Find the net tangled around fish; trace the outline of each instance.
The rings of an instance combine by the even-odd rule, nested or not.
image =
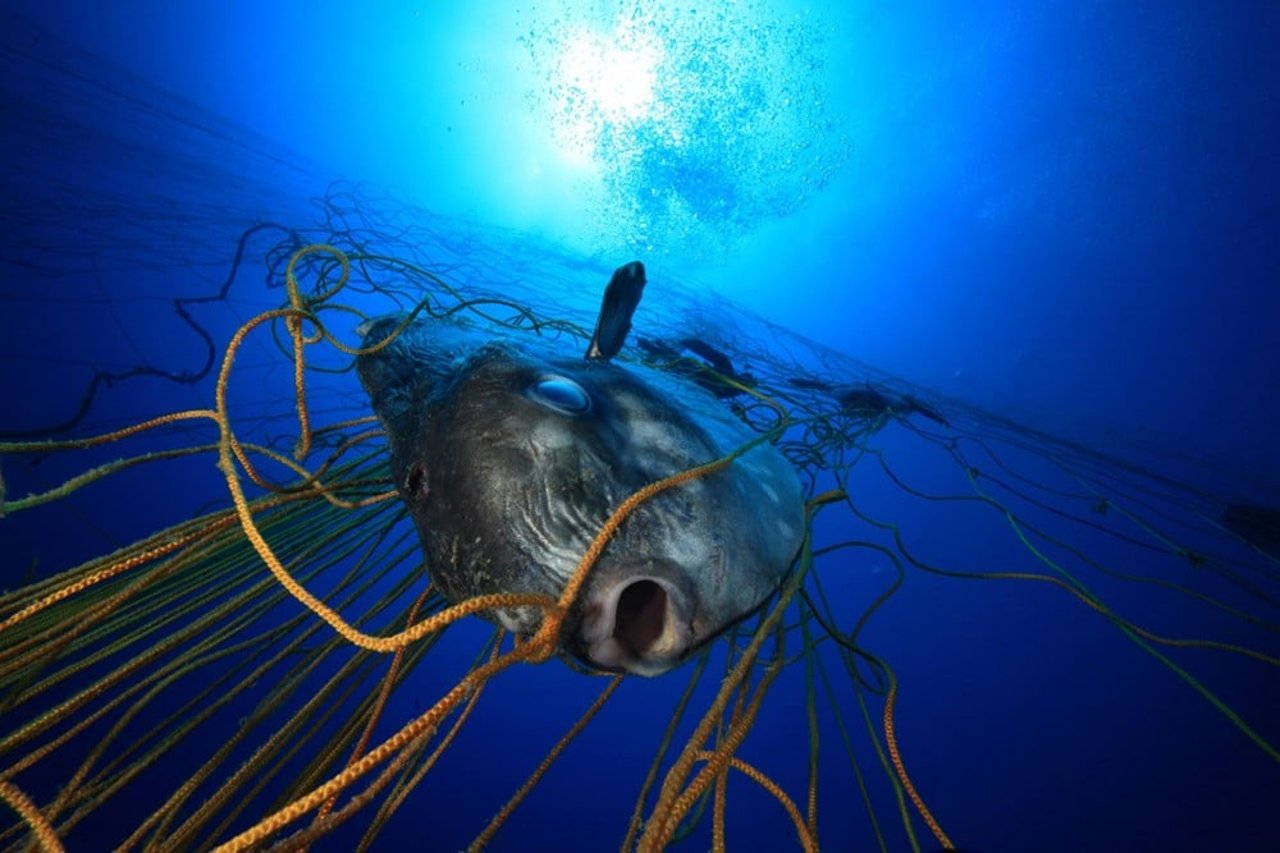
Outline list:
[[[2,495],[6,525],[128,476],[190,459],[214,460],[226,494],[220,505],[61,573],[32,581],[0,598],[0,794],[17,815],[0,839],[17,848],[33,836],[47,850],[80,840],[107,812],[130,828],[110,843],[123,849],[301,849],[340,830],[360,849],[369,847],[425,779],[451,771],[441,763],[489,690],[522,666],[553,667],[561,621],[613,532],[650,496],[725,468],[758,442],[773,441],[800,472],[807,494],[807,534],[792,571],[763,609],[663,681],[687,679],[642,773],[629,780],[635,803],[615,826],[622,849],[660,849],[694,834],[721,848],[732,835],[729,778],[739,774],[768,792],[806,850],[825,839],[819,805],[832,762],[846,764],[865,811],[867,832],[882,846],[920,845],[923,831],[948,848],[947,817],[911,779],[912,733],[897,733],[894,714],[903,693],[928,688],[903,679],[865,636],[911,581],[1051,587],[1113,626],[1115,635],[1176,675],[1271,762],[1280,762],[1267,720],[1249,719],[1210,686],[1217,657],[1238,658],[1273,679],[1275,559],[1245,527],[1223,523],[1223,501],[1200,490],[908,386],[718,302],[672,291],[664,315],[637,321],[637,336],[620,356],[679,374],[715,393],[756,431],[751,444],[642,489],[613,509],[561,597],[493,595],[450,604],[430,588],[412,528],[389,480],[385,436],[363,407],[351,370],[356,324],[388,311],[563,341],[568,351],[582,352],[600,273],[591,265],[473,253],[426,219],[339,186],[320,202],[320,226],[292,230],[260,254],[266,281],[284,284],[284,304],[253,313],[221,345],[208,406],[175,411],[92,436],[0,444],[3,462],[51,456],[91,459],[77,474],[41,492]],[[495,815],[474,830],[473,848],[495,839],[572,741],[587,737],[599,713],[631,679],[583,672],[581,680],[602,685],[580,719],[564,718],[560,737],[528,774],[488,773]],[[807,733],[802,782],[788,786],[743,755],[768,698],[781,688],[801,697],[794,725]],[[1170,598],[1230,639],[1167,634],[1126,615],[1148,590]],[[1005,544],[996,570],[935,547],[930,530],[956,523],[981,526]],[[453,640],[477,612],[511,605],[540,607],[547,615],[536,637],[521,641],[494,629]],[[272,412],[237,390],[274,381],[285,388]],[[104,382],[87,382],[77,416],[58,428],[81,431]],[[246,263],[246,245],[274,230],[259,226],[243,235],[233,265]],[[430,684],[429,708],[408,714],[402,696],[421,693]],[[874,564],[884,569],[851,588],[849,576]]]

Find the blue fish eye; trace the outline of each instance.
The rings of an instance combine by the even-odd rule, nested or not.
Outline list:
[[[567,415],[579,415],[590,411],[591,405],[590,397],[584,388],[574,381],[566,377],[554,375],[547,375],[538,378],[527,390],[526,395],[533,401]]]

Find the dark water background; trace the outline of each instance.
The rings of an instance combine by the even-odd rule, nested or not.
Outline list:
[[[92,11],[69,4],[8,2],[3,124],[5,211],[0,417],[6,430],[36,429],[69,417],[91,370],[158,364],[177,372],[198,370],[206,352],[166,299],[217,292],[246,223],[305,218],[330,177],[370,181],[436,213],[459,241],[493,225],[532,256],[561,252],[609,266],[642,256],[654,281],[644,310],[660,311],[663,275],[720,293],[773,321],[924,387],[1247,500],[1280,503],[1280,456],[1273,447],[1280,406],[1280,160],[1280,7],[1273,3],[1069,3],[742,5],[717,20],[714,8],[634,4],[656,23],[640,31],[676,56],[709,56],[734,70],[719,81],[750,104],[809,99],[731,139],[745,118],[721,92],[657,90],[657,106],[694,117],[680,155],[654,122],[634,120],[586,166],[564,140],[602,127],[599,103],[580,126],[558,117],[555,54],[576,25],[595,25],[621,45],[612,6],[390,3],[357,13],[349,4],[125,3]],[[911,678],[918,699],[899,708],[913,775],[960,844],[981,849],[1273,849],[1279,839],[1268,813],[1280,799],[1277,769],[1178,683],[1070,601],[1001,584],[945,585],[920,578],[911,597],[870,635]],[[505,770],[519,780],[597,688],[546,667],[505,678],[421,796],[438,806],[422,821],[406,808],[382,841],[449,850],[466,842],[497,807],[482,777]],[[5,585],[74,563],[199,509],[221,494],[206,468],[184,462],[167,469],[162,484],[124,477],[46,521],[38,513],[0,538]],[[624,754],[632,743],[647,757],[664,719],[617,712],[546,781],[498,841],[500,849],[603,848],[619,841],[613,807],[635,795]],[[90,423],[109,427],[147,413],[208,404],[207,390],[142,377],[101,390]],[[805,750],[801,682],[780,685],[750,741],[754,761]],[[217,345],[254,311],[278,301],[245,272],[224,302],[192,308]],[[793,837],[762,796],[744,785],[729,842],[766,850]],[[1222,661],[1222,688],[1262,721],[1280,715],[1275,674]],[[859,805],[834,782],[824,800],[824,846],[839,850],[869,843]],[[1006,557],[954,516],[923,519],[944,553],[997,564]],[[11,495],[80,470],[74,459],[4,470]],[[683,685],[628,682],[620,709]],[[1131,617],[1163,617],[1135,593]],[[778,781],[802,791],[803,760]],[[334,400],[358,409],[359,389],[343,387]]]

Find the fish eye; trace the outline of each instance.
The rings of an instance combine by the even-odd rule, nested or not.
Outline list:
[[[576,382],[566,377],[557,375],[544,375],[535,380],[526,391],[526,396],[533,401],[567,415],[581,415],[591,410],[591,400],[586,390]]]

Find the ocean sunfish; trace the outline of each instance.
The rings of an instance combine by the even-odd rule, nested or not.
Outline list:
[[[614,273],[587,356],[566,354],[563,344],[522,335],[480,332],[446,320],[416,320],[385,348],[357,359],[358,374],[389,437],[392,476],[418,528],[431,580],[452,603],[490,593],[538,593],[558,597],[608,516],[630,495],[650,483],[724,456],[756,435],[709,393],[686,379],[641,366],[615,364],[608,360],[621,346],[644,284],[644,266],[635,261]],[[588,575],[559,640],[561,648],[594,668],[648,675],[662,674],[757,608],[777,589],[798,551],[804,528],[803,496],[795,470],[773,446],[763,442],[725,469],[674,487],[642,503],[621,525]],[[531,636],[541,624],[542,610],[531,607],[491,611],[490,618],[523,637]],[[404,318],[395,316],[371,320],[361,329],[366,347],[385,339]]]

